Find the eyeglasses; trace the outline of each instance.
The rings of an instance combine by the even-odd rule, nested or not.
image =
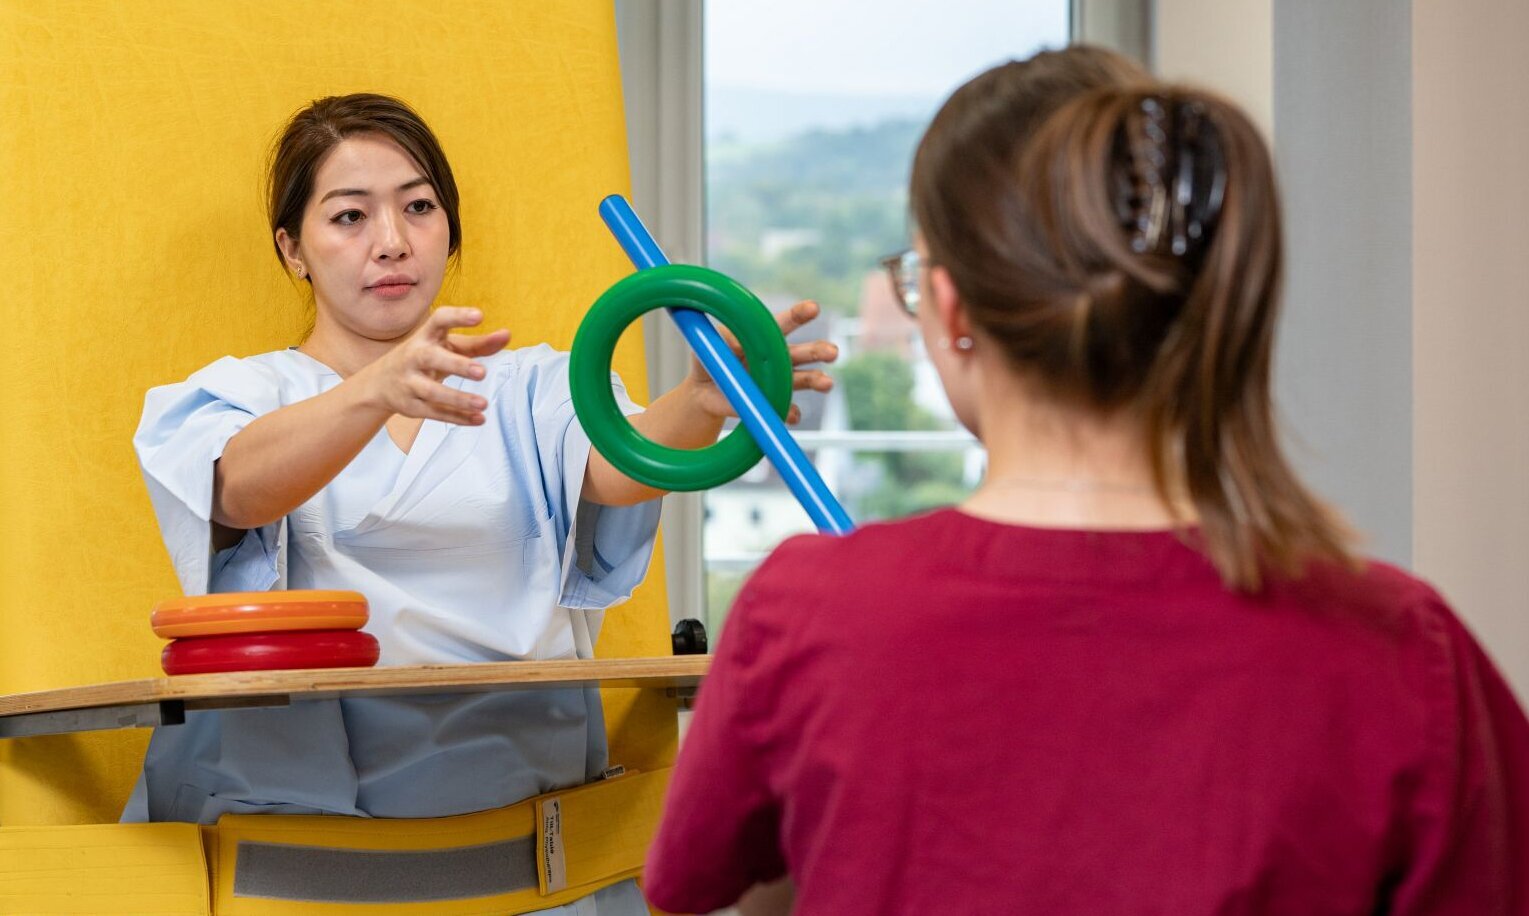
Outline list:
[[[881,259],[881,264],[887,271],[899,304],[910,316],[916,316],[920,300],[919,283],[919,269],[923,264],[923,260],[917,251],[911,248]]]

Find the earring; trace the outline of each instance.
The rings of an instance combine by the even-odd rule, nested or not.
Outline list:
[[[306,270],[302,265],[298,265],[295,271],[296,275],[299,280],[306,279]]]
[[[974,345],[974,340],[970,337],[965,335],[955,338],[954,345],[957,350],[968,351],[972,349]],[[941,349],[950,350],[952,345],[952,340],[948,337],[941,337],[937,342],[937,346]]]

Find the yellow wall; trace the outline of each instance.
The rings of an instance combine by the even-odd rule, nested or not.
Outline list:
[[[488,326],[508,325],[518,346],[545,340],[565,348],[590,301],[631,268],[596,216],[598,200],[628,184],[614,18],[609,0],[423,3],[412,0],[356,0],[282,5],[265,2],[0,0],[0,277],[5,277],[0,470],[0,694],[156,675],[159,646],[146,618],[153,603],[178,591],[155,525],[130,443],[147,387],[181,378],[223,354],[248,355],[296,343],[304,303],[272,253],[261,196],[263,158],[286,117],[316,97],[364,90],[394,94],[413,104],[437,130],[463,193],[464,256],[441,301],[484,307]],[[145,733],[112,733],[0,742],[0,824],[114,820],[139,764]],[[643,655],[669,653],[661,577],[656,571],[637,599],[608,614],[601,654]],[[648,698],[637,720],[622,722],[630,692],[612,698],[613,754],[623,762],[652,765],[673,752],[673,709]],[[646,396],[640,339],[632,333],[617,354],[616,365],[639,401]]]

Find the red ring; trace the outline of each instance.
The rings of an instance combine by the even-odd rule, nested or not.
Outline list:
[[[379,660],[380,648],[375,638],[367,633],[351,630],[316,631],[246,634],[178,639],[167,644],[161,655],[162,668],[169,675],[312,668],[371,667]]]

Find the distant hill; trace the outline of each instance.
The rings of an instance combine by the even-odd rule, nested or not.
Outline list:
[[[865,273],[878,269],[877,258],[907,244],[906,191],[912,153],[925,125],[923,119],[898,118],[865,125],[807,130],[768,142],[720,141],[707,149],[707,262],[761,293],[815,298],[832,312],[854,314]]]
[[[708,85],[705,98],[705,124],[707,140],[749,144],[776,141],[814,129],[835,130],[858,126],[866,126],[893,119],[926,122],[933,114],[940,100],[933,97],[889,95],[880,96],[803,93]]]
[[[834,128],[811,128],[774,141],[745,142],[719,141],[708,149],[708,182],[713,193],[786,184],[800,192],[813,192],[833,201],[861,191],[899,195],[905,190],[911,167],[912,154],[925,126],[924,120],[899,117]]]

